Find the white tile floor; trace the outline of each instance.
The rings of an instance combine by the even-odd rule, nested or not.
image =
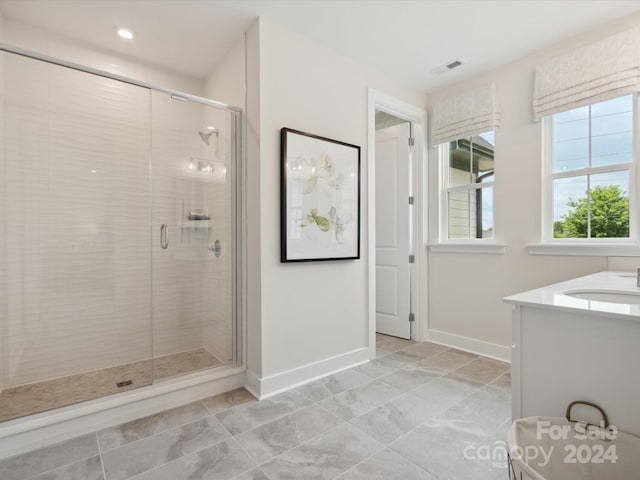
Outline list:
[[[506,464],[475,459],[479,447],[500,448],[510,421],[510,376],[507,364],[429,343],[418,343],[378,335],[378,358],[371,362],[319,380],[260,402],[241,390],[211,398],[33,452],[0,461],[0,479],[5,480],[165,480],[197,479],[218,480],[304,480],[308,479],[333,480],[459,480],[508,479]]]

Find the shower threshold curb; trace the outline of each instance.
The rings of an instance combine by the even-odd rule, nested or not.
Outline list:
[[[213,371],[199,372],[172,379],[161,381],[155,384],[93,400],[56,409],[5,422],[0,427],[0,459],[38,448],[60,441],[165,410],[244,386],[246,382],[246,367],[241,364],[218,367]],[[14,442],[14,437],[26,434],[24,441]],[[55,425],[64,424],[63,428],[57,429]]]

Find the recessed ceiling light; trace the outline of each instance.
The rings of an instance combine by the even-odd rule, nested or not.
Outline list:
[[[134,34],[133,33],[130,29],[122,27],[118,27],[120,28],[117,28],[117,33],[121,38],[125,39],[130,40],[134,38]]]

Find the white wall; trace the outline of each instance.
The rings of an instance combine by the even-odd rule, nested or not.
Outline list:
[[[245,103],[245,39],[243,35],[233,46],[222,61],[218,64],[213,72],[206,78],[204,86],[204,97],[241,108],[243,108]]]
[[[255,378],[261,378],[263,370],[262,359],[263,354],[262,343],[262,278],[261,255],[261,162],[260,139],[261,111],[261,23],[257,20],[248,31],[246,37],[246,135],[245,142],[246,148],[245,209],[246,219],[243,226],[246,242],[246,318],[246,356],[247,368]],[[259,385],[254,385],[254,389],[259,389]]]
[[[261,282],[260,311],[249,316],[250,327],[263,337],[260,365],[250,364],[251,369],[261,368],[262,376],[268,378],[366,348],[368,344],[368,323],[367,260],[369,253],[367,245],[367,102],[368,88],[374,88],[411,104],[423,107],[426,101],[425,97],[303,37],[287,31],[262,18],[252,34],[259,33],[259,112],[252,111],[253,104],[249,103],[249,129],[259,128],[259,170],[251,168],[258,159],[249,157],[249,184],[259,183],[259,190],[249,189],[250,200],[248,207],[259,205],[259,211],[251,211],[249,229],[258,221],[260,230],[259,263]],[[280,130],[283,126],[361,146],[361,258],[356,260],[286,264],[280,263]],[[249,88],[254,87],[250,71]]]
[[[495,82],[502,113],[501,125],[496,131],[495,181],[494,196],[496,235],[507,246],[505,255],[478,254],[429,253],[429,329],[507,347],[511,344],[510,307],[502,303],[502,298],[511,294],[594,272],[607,269],[607,257],[531,256],[525,250],[526,244],[541,242],[541,174],[542,156],[541,123],[533,121],[532,96],[535,65],[547,59],[640,23],[640,17],[636,16],[603,27],[539,52],[463,83],[429,94],[430,104],[450,95],[490,82]],[[432,243],[436,241],[438,212],[438,183],[436,150],[430,150],[429,216]]]

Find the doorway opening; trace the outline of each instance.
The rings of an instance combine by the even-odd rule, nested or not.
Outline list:
[[[425,299],[426,257],[423,241],[425,237],[423,216],[423,185],[426,185],[424,162],[426,155],[425,149],[426,113],[420,108],[371,90],[369,101],[369,219],[369,244],[374,255],[370,255],[369,266],[370,279],[369,284],[370,356],[375,357],[376,333],[420,341],[426,325],[426,303]]]
[[[412,149],[413,143],[411,122],[377,109],[375,115],[376,128],[375,157],[376,181],[375,185],[376,243],[376,333],[407,339],[411,339],[411,324],[415,318],[411,301],[411,266],[414,259],[411,234],[414,198],[411,185],[412,165]]]

